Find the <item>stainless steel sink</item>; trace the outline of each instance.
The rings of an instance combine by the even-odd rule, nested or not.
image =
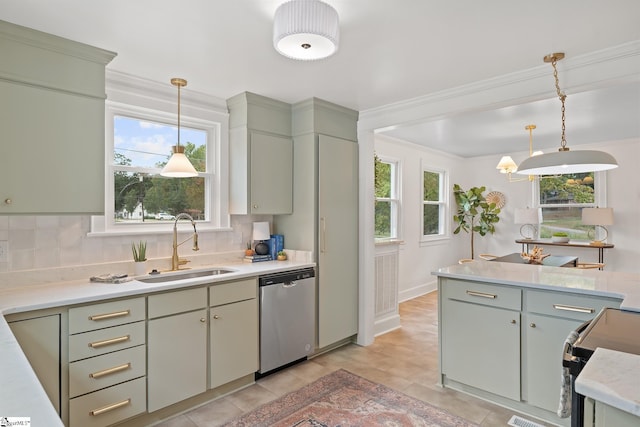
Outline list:
[[[209,276],[216,276],[234,272],[235,270],[220,268],[210,269],[185,272],[176,272],[158,273],[160,274],[146,276],[142,278],[137,278],[138,281],[146,283],[155,283],[168,282],[195,278]]]

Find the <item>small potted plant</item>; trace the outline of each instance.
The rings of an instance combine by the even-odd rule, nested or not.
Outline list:
[[[138,243],[132,242],[132,252],[134,263],[135,271],[135,275],[142,275],[146,273],[146,260],[147,262],[146,253],[146,241],[139,241]]]
[[[247,245],[245,251],[245,256],[253,256],[255,252],[254,251],[251,246],[251,242],[247,242]]]
[[[554,232],[552,235],[552,242],[559,243],[568,243],[570,240],[569,235],[565,232]]]
[[[278,251],[277,255],[277,259],[278,261],[282,261],[287,260],[287,255],[285,251],[281,250],[282,251]]]

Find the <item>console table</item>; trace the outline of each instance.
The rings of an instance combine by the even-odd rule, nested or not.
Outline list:
[[[526,252],[529,252],[529,246],[534,245],[543,246],[541,245],[556,246],[575,247],[585,248],[598,249],[598,263],[604,263],[604,249],[609,249],[614,247],[614,245],[606,243],[599,245],[592,245],[587,242],[568,242],[564,243],[554,242],[549,239],[534,240],[532,239],[519,239],[514,242],[522,244],[522,251],[525,252],[525,246],[526,248]]]

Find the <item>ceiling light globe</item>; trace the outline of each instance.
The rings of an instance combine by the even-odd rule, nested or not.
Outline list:
[[[291,0],[279,6],[274,16],[273,44],[275,49],[281,54],[289,58],[300,60],[317,60],[331,56],[338,50],[339,42],[339,19],[336,10],[328,4],[318,0]]]

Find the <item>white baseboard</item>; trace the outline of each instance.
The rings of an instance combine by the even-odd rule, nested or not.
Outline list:
[[[387,317],[380,319],[376,320],[374,324],[374,336],[378,336],[384,334],[393,330],[401,328],[400,318],[399,314],[395,313],[397,314],[392,314]]]
[[[437,290],[437,279],[432,281],[409,289],[403,290],[399,292],[399,302],[403,302],[417,297]]]

